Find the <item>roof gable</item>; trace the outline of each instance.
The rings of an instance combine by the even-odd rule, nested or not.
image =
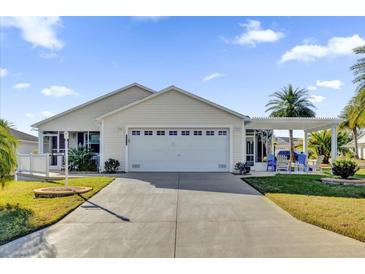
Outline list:
[[[179,88],[175,86],[171,86],[164,89],[159,92],[145,98],[141,100],[137,101],[125,106],[107,113],[100,116],[95,119],[100,120],[101,120],[109,116],[114,114],[125,110],[142,103],[148,100],[161,96],[166,93],[172,91],[178,92],[183,94],[198,101],[202,102],[211,106],[219,109],[232,115],[246,120],[250,118],[249,117],[241,114],[239,113],[217,104],[203,98],[191,93]]]
[[[66,115],[72,112],[79,110],[95,103],[99,102],[112,96],[130,89],[130,88],[134,87],[138,87],[153,94],[155,93],[155,91],[149,88],[137,83],[133,83],[131,84],[126,86],[118,89],[106,94],[84,103],[72,108],[60,113],[31,125],[33,127],[37,127],[43,124],[45,124],[51,121]]]

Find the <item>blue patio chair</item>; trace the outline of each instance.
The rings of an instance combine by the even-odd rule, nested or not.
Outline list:
[[[302,170],[302,171],[306,172],[308,171],[307,156],[305,154],[301,153],[302,154],[298,154],[297,165],[298,171]]]
[[[276,164],[275,155],[271,154],[269,154],[267,160],[267,170],[268,172],[270,166],[271,170],[272,171],[276,171]]]

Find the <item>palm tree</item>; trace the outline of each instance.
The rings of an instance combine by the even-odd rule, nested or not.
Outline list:
[[[14,170],[16,166],[16,153],[17,139],[10,134],[10,128],[12,125],[7,121],[3,119],[0,119],[0,164],[1,162],[0,169],[0,181],[3,182],[6,176],[10,174]]]
[[[314,106],[309,100],[308,91],[305,89],[294,88],[290,83],[289,85],[274,93],[269,97],[273,97],[266,106],[267,107],[266,112],[270,112],[270,117],[315,117]],[[289,128],[290,161],[294,161],[294,153],[293,130]]]
[[[331,130],[323,130],[311,133],[308,143],[308,146],[311,151],[318,157],[318,156],[322,155],[324,156],[323,163],[327,164],[328,163],[331,156],[331,134],[332,136]],[[343,148],[344,145],[350,141],[349,137],[347,133],[342,131],[343,132],[338,132],[337,137],[337,145],[340,151],[342,150],[342,153],[346,152]]]
[[[363,127],[365,127],[365,90],[361,90],[357,95],[353,97],[345,107],[340,116],[343,119],[339,126],[343,130],[347,130],[351,131],[355,147],[355,158],[359,160],[358,141],[358,130]]]
[[[351,69],[353,72],[355,76],[355,79],[352,81],[356,84],[358,84],[358,91],[364,90],[365,88],[365,57],[360,57],[362,58],[358,59],[356,64],[351,67]],[[365,54],[365,46],[360,46],[362,47],[358,47],[353,50],[355,54]]]

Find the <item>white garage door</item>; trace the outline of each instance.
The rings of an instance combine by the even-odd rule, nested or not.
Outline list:
[[[223,172],[229,170],[229,129],[205,128],[199,129],[185,128],[173,129],[175,128],[156,129],[137,128],[129,130],[128,137],[128,159],[129,171],[219,171]]]

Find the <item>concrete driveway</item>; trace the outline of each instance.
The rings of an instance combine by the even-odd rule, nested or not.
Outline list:
[[[237,177],[227,173],[130,173],[118,179],[55,225],[24,237],[0,247],[0,257],[365,257],[365,244],[360,242],[299,221],[289,215]]]

